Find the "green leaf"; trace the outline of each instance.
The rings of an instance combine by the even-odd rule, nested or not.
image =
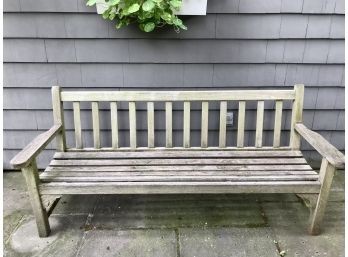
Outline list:
[[[92,6],[96,4],[96,0],[88,0],[86,4],[88,6]]]
[[[152,0],[148,0],[143,3],[142,8],[143,10],[149,12],[147,11],[152,11],[154,9],[155,5],[155,4]]]
[[[173,19],[173,24],[181,28],[182,29],[187,30],[187,27],[183,24],[182,20],[176,17],[177,18]]]
[[[157,2],[157,8],[162,11],[171,11],[170,7],[169,9],[170,6],[167,1],[162,1],[158,2],[157,0],[156,4]]]
[[[117,28],[115,29],[119,29],[125,24],[119,23],[118,24],[117,23],[115,27]]]
[[[164,12],[165,13],[161,14],[161,18],[166,21],[170,21],[172,19],[172,15],[170,13]]]
[[[107,10],[103,12],[105,13],[102,14],[103,19],[108,19],[109,17],[110,12]]]
[[[148,32],[154,31],[157,27],[161,27],[165,25],[171,25],[177,33],[181,29],[185,30],[188,28],[182,23],[184,22],[173,13],[182,6],[182,0],[104,0],[108,7],[101,16],[105,19],[115,20],[116,24],[115,25],[116,29],[126,26],[132,23],[137,23],[141,31]],[[95,5],[98,0],[86,0],[86,5]]]
[[[183,24],[182,24],[178,26],[180,27],[180,28],[184,30],[187,30],[187,27]]]
[[[133,4],[129,7],[128,7],[127,11],[129,14],[137,12],[140,8],[140,5],[136,3],[134,4]]]
[[[182,3],[182,1],[180,0],[171,0],[170,3],[175,9],[179,9],[181,7]]]
[[[153,31],[155,27],[155,23],[151,22],[147,23],[146,23],[144,27],[144,31],[146,32],[150,32]]]
[[[148,19],[153,18],[154,14],[153,12],[144,12],[143,15],[144,19]]]
[[[174,19],[173,20],[173,24],[179,26],[183,24],[181,19],[177,18],[176,18]]]
[[[117,5],[120,1],[121,0],[110,0],[109,2],[108,0],[108,5],[111,6]]]
[[[141,23],[139,25],[140,30],[144,31],[144,25],[145,24]]]
[[[115,29],[119,29],[124,26],[129,25],[130,21],[126,18],[119,20],[115,27],[117,28]]]
[[[113,13],[118,14],[118,12],[117,8],[113,6],[113,7],[110,8],[110,13]]]
[[[116,17],[116,13],[110,13],[109,18],[111,20],[112,20]]]

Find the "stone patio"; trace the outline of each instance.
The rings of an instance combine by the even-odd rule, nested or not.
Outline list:
[[[5,256],[65,256],[79,256],[83,257],[96,256],[187,257],[254,257],[292,256],[307,257],[316,256],[337,257],[344,256],[344,171],[337,171],[325,218],[321,236],[309,236],[306,232],[306,225],[309,213],[303,203],[294,195],[158,195],[150,196],[143,195],[63,196],[50,218],[52,232],[49,238],[39,238],[21,173],[17,172],[4,172],[4,248]]]

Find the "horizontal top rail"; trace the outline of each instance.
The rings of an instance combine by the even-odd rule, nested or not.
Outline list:
[[[224,91],[218,90],[220,91],[84,91],[67,91],[61,92],[61,100],[64,101],[210,101],[257,100],[291,100],[295,99],[295,90],[234,90]]]

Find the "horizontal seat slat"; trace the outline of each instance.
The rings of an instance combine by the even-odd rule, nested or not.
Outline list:
[[[247,176],[231,176],[227,175],[223,176],[208,175],[204,176],[200,175],[188,176],[129,176],[85,176],[78,177],[74,176],[48,176],[50,177],[45,176],[41,177],[42,182],[56,182],[61,181],[70,182],[128,182],[135,181],[139,182],[144,181],[152,182],[169,181],[177,182],[178,181],[201,181],[205,182],[212,181],[277,181],[304,181],[311,180],[313,181],[318,180],[318,175],[287,175]]]
[[[302,193],[317,191],[318,174],[307,164],[300,151],[282,150],[216,151],[185,151],[181,150],[163,151],[118,151],[88,152],[84,151],[74,152],[57,152],[50,164],[40,176],[43,192],[50,193],[60,190],[72,194],[75,190],[81,193],[93,192],[104,193],[214,193],[271,192],[293,192],[297,190]]]
[[[317,175],[316,171],[304,170],[288,171],[283,171],[183,171],[179,172],[175,171],[139,171],[121,172],[107,171],[109,172],[101,171],[76,172],[72,171],[46,171],[40,175],[40,178],[55,177],[61,176],[62,177],[75,177],[92,176],[96,177],[111,176],[259,176],[272,175],[276,176],[281,175]]]
[[[62,182],[42,183],[40,186],[40,192],[43,194],[158,194],[185,193],[189,194],[210,193],[218,194],[225,193],[318,193],[320,189],[320,181],[261,181],[255,182],[245,181],[243,182],[74,182]]]
[[[122,151],[114,151],[112,152],[59,152],[55,153],[54,158],[57,159],[130,159],[159,158],[244,158],[275,157],[302,157],[302,153],[299,151],[205,151],[165,151],[161,152],[155,151],[144,151],[140,152],[128,151],[120,152]]]
[[[65,177],[72,177],[95,176],[95,177],[102,176],[191,176],[195,175],[214,176],[250,176],[273,175],[317,175],[316,171],[310,170],[301,170],[289,171],[283,170],[285,171],[180,171],[182,172],[174,171],[130,171],[126,172],[112,171],[85,171],[81,172],[71,171],[46,171],[40,175],[40,178],[49,177],[56,177],[60,176]]]
[[[255,159],[249,158],[251,159],[126,159],[101,159],[89,160],[91,159],[77,160],[73,159],[71,160],[52,160],[50,164],[52,166],[60,166],[64,165],[69,166],[75,166],[82,165],[86,166],[90,165],[107,166],[123,166],[132,165],[145,166],[168,165],[219,165],[236,165],[247,164],[251,165],[256,164],[278,164],[280,165],[284,163],[291,164],[307,164],[303,158],[276,158],[272,159],[268,158],[259,158]]]
[[[309,165],[295,165],[297,164],[291,165],[284,164],[282,165],[237,165],[233,166],[219,165],[211,165],[207,166],[189,165],[175,166],[171,165],[155,166],[50,166],[46,168],[46,171],[62,171],[85,172],[94,172],[96,171],[101,172],[106,171],[104,172],[111,171],[115,172],[117,171],[121,172],[152,171],[171,171],[175,172],[194,171],[238,171],[242,172],[249,171],[267,171],[298,170],[306,170],[313,171]]]
[[[179,151],[199,151],[203,152],[212,151],[274,151],[275,147],[265,146],[261,147],[263,148],[259,148],[252,146],[247,146],[242,148],[240,147],[235,147],[229,146],[224,148],[212,146],[204,148],[193,146],[189,148],[179,147],[172,147],[168,148],[159,146],[154,148],[144,147],[131,148],[129,147],[119,147],[116,151],[123,152],[123,151],[130,152],[128,151],[140,152],[151,151],[156,152]],[[116,150],[110,147],[102,147],[96,150],[95,148],[91,147],[84,147],[83,149],[73,148],[67,148],[65,152],[108,152]],[[277,150],[285,151],[289,151],[292,149],[288,146],[282,146],[277,148]]]

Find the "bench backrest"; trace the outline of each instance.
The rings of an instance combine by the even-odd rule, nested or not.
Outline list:
[[[198,102],[201,106],[201,143],[199,148],[209,148],[208,142],[209,106],[211,102],[218,103],[219,108],[219,130],[218,134],[219,148],[232,148],[226,145],[226,118],[228,102],[238,102],[237,138],[235,148],[245,147],[244,141],[246,113],[246,102],[251,101],[257,102],[255,137],[254,148],[263,148],[264,101],[275,101],[274,110],[273,148],[280,148],[283,106],[283,101],[292,101],[292,112],[289,144],[287,148],[299,149],[300,139],[294,129],[295,123],[302,121],[304,85],[295,85],[294,90],[250,90],[210,91],[61,91],[58,86],[52,87],[53,110],[55,123],[64,123],[64,116],[63,103],[72,101],[75,138],[75,146],[67,149],[64,128],[58,136],[58,150],[63,151],[70,149],[85,149],[82,138],[80,103],[87,102],[91,105],[94,149],[139,149],[137,142],[137,104],[146,102],[147,136],[147,148],[159,148],[155,144],[155,103],[162,102],[165,108],[165,145],[160,147],[173,148],[173,104],[177,102],[183,102],[183,139],[182,148],[192,149],[190,142],[190,117],[191,103]],[[100,127],[99,106],[100,102],[108,102],[110,114],[111,148],[102,146],[100,138]],[[129,142],[129,147],[119,147],[119,128],[118,107],[121,102],[128,102]]]

